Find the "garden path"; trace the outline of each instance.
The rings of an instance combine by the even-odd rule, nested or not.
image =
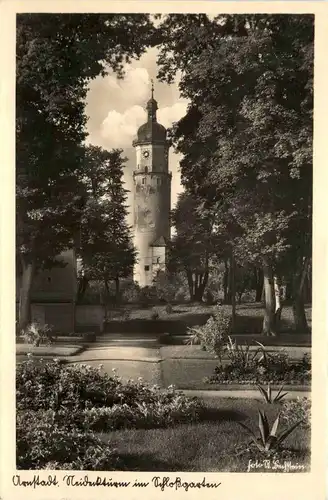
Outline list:
[[[66,359],[70,363],[83,363],[95,366],[103,365],[103,369],[108,373],[112,373],[113,369],[125,379],[142,377],[145,381],[165,387],[172,384],[182,388],[188,388],[199,389],[204,387],[203,379],[212,375],[218,361],[198,346],[176,345],[168,346],[161,346],[159,335],[153,334],[112,334],[106,333],[97,338],[96,342],[90,344],[86,350]],[[301,359],[304,353],[311,353],[311,348],[307,346],[286,346],[267,346],[269,350],[279,350],[284,348],[292,359]]]

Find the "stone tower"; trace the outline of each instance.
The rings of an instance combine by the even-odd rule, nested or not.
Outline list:
[[[134,187],[134,243],[138,252],[136,265],[134,271],[134,279],[141,287],[150,286],[158,271],[165,271],[166,246],[170,236],[170,223],[169,218],[171,202],[171,174],[168,169],[168,154],[169,146],[166,137],[166,129],[157,122],[156,113],[158,106],[154,96],[154,89],[152,83],[151,97],[146,106],[148,117],[147,122],[138,129],[137,137],[133,142],[136,152],[136,168],[133,173]]]

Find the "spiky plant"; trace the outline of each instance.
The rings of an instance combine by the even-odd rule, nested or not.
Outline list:
[[[266,403],[271,404],[272,404],[276,403],[280,401],[288,394],[287,392],[283,393],[282,392],[283,388],[283,384],[280,388],[277,394],[274,397],[273,395],[270,383],[269,382],[268,387],[266,391],[261,385],[257,384],[257,386]]]
[[[278,435],[278,430],[280,419],[280,413],[274,422],[270,431],[269,423],[267,418],[264,412],[259,411],[259,423],[258,425],[260,433],[260,437],[257,437],[255,433],[248,426],[241,422],[237,423],[242,426],[248,432],[252,439],[251,443],[255,445],[259,451],[265,454],[271,454],[272,452],[276,452],[280,449],[282,444],[290,434],[294,431],[296,427],[302,423],[302,421],[297,422],[287,429]]]

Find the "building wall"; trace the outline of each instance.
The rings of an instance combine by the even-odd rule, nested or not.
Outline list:
[[[70,250],[61,254],[59,258],[67,265],[61,268],[55,268],[38,272],[33,281],[31,296],[31,321],[46,324],[53,325],[55,331],[63,333],[70,333],[74,332],[74,327],[75,317],[74,307],[77,290],[77,278],[75,252]],[[16,317],[18,317],[19,303],[19,293],[21,277],[16,275]]]
[[[39,271],[35,277],[34,277],[31,294],[31,302],[70,302],[75,301],[77,290],[77,277],[75,253],[72,249],[62,253],[58,258],[65,262],[66,266],[62,268],[53,268],[49,270]],[[17,274],[16,279],[16,293],[17,299],[19,302],[19,293],[21,277]]]
[[[49,270],[45,270],[38,273],[33,281],[32,294],[31,298],[33,302],[60,301],[75,301],[77,290],[77,283],[76,262],[75,253],[72,249],[68,251],[64,252],[57,258],[66,264],[66,266],[62,268],[53,268]]]

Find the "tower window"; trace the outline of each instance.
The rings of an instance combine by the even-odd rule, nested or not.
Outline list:
[[[145,178],[142,178],[142,184],[145,184]]]
[[[146,165],[144,171],[145,169],[145,173],[148,173],[148,168]]]
[[[145,271],[149,271],[150,270],[150,266],[149,265],[145,265],[144,268]]]
[[[159,178],[157,178],[157,185],[160,185],[161,183],[161,179]]]

